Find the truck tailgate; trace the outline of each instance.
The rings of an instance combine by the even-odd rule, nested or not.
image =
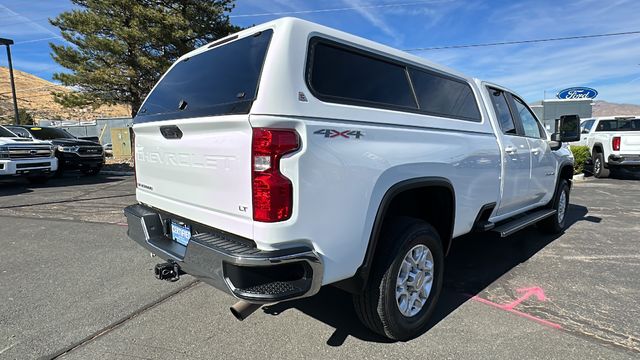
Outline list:
[[[248,238],[252,237],[251,145],[252,131],[247,115],[231,115],[190,119],[184,119],[138,124],[134,126],[138,201],[184,218],[229,231]],[[178,136],[171,133],[177,131],[182,135]]]
[[[622,134],[621,138],[620,153],[623,154],[640,154],[640,133],[635,132],[632,134],[630,133],[626,134]]]

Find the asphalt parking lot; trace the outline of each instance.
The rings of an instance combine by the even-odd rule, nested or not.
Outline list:
[[[312,298],[265,307],[243,322],[239,322],[227,311],[234,299],[187,276],[175,283],[159,282],[152,277],[152,266],[158,261],[126,237],[122,208],[134,202],[133,177],[100,175],[96,178],[68,175],[45,186],[32,186],[21,183],[0,183],[0,358],[132,359],[305,358],[448,358],[463,359],[504,358],[631,359],[640,357],[640,245],[640,181],[629,179],[591,179],[574,184],[569,212],[570,227],[559,237],[544,236],[532,227],[503,240],[486,233],[458,238],[447,261],[445,291],[428,332],[411,341],[391,343],[368,332],[356,319],[349,296],[330,286]]]

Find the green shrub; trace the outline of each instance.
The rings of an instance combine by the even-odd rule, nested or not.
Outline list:
[[[574,156],[575,161],[574,168],[574,174],[584,173],[585,162],[591,157],[588,146],[569,146]]]

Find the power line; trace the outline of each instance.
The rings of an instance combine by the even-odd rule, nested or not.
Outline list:
[[[51,37],[41,38],[29,40],[22,41],[16,42],[15,41],[14,45],[18,45],[23,44],[37,42],[46,40],[61,39],[65,39],[61,36],[55,36]]]
[[[454,0],[433,0],[429,1],[424,1],[407,3],[385,4],[361,6],[349,7],[336,8],[320,9],[309,10],[291,11],[280,12],[262,13],[231,15],[228,17],[233,18],[259,17],[262,16],[275,16],[286,15],[305,14],[314,13],[331,12],[346,11],[362,9],[385,8],[394,7],[413,6],[430,4],[450,2]]]
[[[38,18],[34,19],[25,18],[24,16],[20,15],[16,15],[16,17],[23,18],[23,20],[11,23],[6,23],[0,24],[0,26],[9,26],[21,24],[26,23],[42,21],[42,20],[49,19],[49,17]]]
[[[609,33],[601,34],[587,35],[563,37],[552,38],[536,39],[529,40],[509,41],[490,43],[471,44],[461,45],[455,45],[432,47],[418,48],[404,49],[403,51],[411,52],[436,50],[465,48],[484,47],[506,45],[547,42],[558,41],[582,39],[596,38],[605,37],[640,34],[640,31],[629,31],[627,32]]]

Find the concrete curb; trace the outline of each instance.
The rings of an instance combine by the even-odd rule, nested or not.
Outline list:
[[[573,181],[582,182],[586,181],[584,172],[580,174],[577,174],[573,175]]]
[[[100,174],[118,176],[133,176],[135,172],[117,171],[101,170]]]

